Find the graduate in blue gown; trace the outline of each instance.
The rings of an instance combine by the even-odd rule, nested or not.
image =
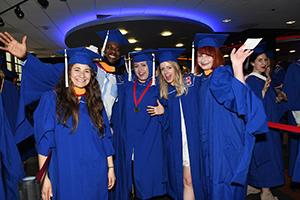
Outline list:
[[[160,96],[168,101],[168,108],[167,115],[169,119],[169,127],[167,132],[166,141],[167,162],[168,172],[168,193],[173,199],[182,200],[203,199],[201,195],[200,170],[200,150],[201,146],[198,123],[199,115],[199,111],[197,99],[198,94],[199,78],[191,74],[189,74],[183,77],[181,70],[177,62],[177,59],[184,50],[182,49],[163,48],[158,50],[158,55],[157,57],[160,64],[158,72],[160,84]]]
[[[108,190],[113,187],[115,180],[114,169],[112,157],[114,150],[112,145],[110,127],[101,98],[98,82],[95,78],[95,71],[96,67],[92,60],[100,56],[85,48],[67,49],[67,54],[69,58],[68,76],[63,76],[54,91],[47,91],[42,97],[34,114],[34,126],[39,162],[41,168],[51,150],[52,153],[48,173],[45,178],[42,189],[42,198],[49,200],[51,195],[55,199],[108,199]]]
[[[11,129],[3,104],[1,90],[0,92],[0,199],[6,200],[7,199],[19,199],[18,187],[18,183],[24,175],[23,164],[21,161],[20,157]]]
[[[19,89],[16,84],[15,84],[11,81],[5,80],[3,85],[2,94],[1,96],[3,101],[3,105],[9,122],[10,123],[11,131],[15,139],[17,145],[20,141],[22,141],[23,140],[18,137],[21,135],[26,137],[33,134],[33,128],[29,121],[24,116],[24,121],[22,124],[22,129],[20,126],[16,128],[17,121],[19,116],[18,114],[19,110],[18,110],[21,102],[20,100]],[[26,141],[26,142],[19,145],[19,148],[22,160],[26,160],[27,158],[31,156],[36,155],[36,153],[34,145],[29,142],[31,141]],[[4,70],[5,77],[9,77],[9,80],[14,80],[12,79],[17,78],[17,74],[15,73],[8,73]],[[33,137],[32,140],[33,142]]]
[[[3,101],[4,109],[5,109],[12,132],[13,133],[15,132],[16,118],[17,118],[19,99],[19,90],[16,84],[11,81],[7,80],[4,80],[2,92],[1,96]],[[4,70],[5,78],[7,78],[12,79],[17,78],[17,73],[14,73],[10,72],[8,70]],[[8,72],[7,74],[6,71],[8,71]]]
[[[250,167],[248,181],[248,185],[263,189],[260,195],[262,200],[268,200],[277,199],[272,194],[270,190],[271,187],[279,186],[284,184],[284,170],[282,152],[282,143],[280,133],[274,129],[270,129],[267,133],[257,136],[254,148],[253,156]],[[254,49],[254,53],[250,56],[249,63],[253,70],[246,78],[246,82],[252,90],[263,102],[268,121],[279,122],[279,121],[283,114],[281,111],[281,104],[277,103],[275,89],[271,83],[269,59],[267,56],[266,51],[264,47],[259,46]],[[259,194],[260,190],[257,191]]]
[[[203,169],[201,173],[202,185],[205,189],[205,199],[216,200],[241,200],[246,198],[247,176],[255,140],[255,134],[261,132],[267,131],[266,117],[263,108],[262,102],[255,95],[245,83],[243,72],[243,61],[253,52],[246,50],[241,46],[238,50],[233,49],[230,56],[231,58],[232,66],[223,66],[224,60],[219,48],[223,43],[227,36],[223,34],[196,34],[195,41],[195,46],[198,48],[197,53],[197,63],[203,71],[202,79],[199,90],[200,117],[198,121],[200,125],[200,131],[202,154],[202,159],[204,163]]]
[[[300,60],[299,60],[295,62],[294,62],[290,65],[289,65],[285,78],[283,89],[286,94],[287,94],[288,98],[287,104],[288,104],[290,108],[294,107],[295,108],[299,108],[300,100]],[[298,134],[290,134],[289,137],[289,175],[292,176],[292,181],[299,182],[300,182],[300,138]],[[299,115],[300,109],[291,109],[294,111],[289,112],[288,115],[288,119],[290,124],[296,126],[300,124],[300,119]]]
[[[154,79],[155,71],[155,63],[152,62],[153,58],[152,56],[153,50],[147,50],[139,52],[131,53],[133,60],[133,70],[136,77],[131,81],[126,83],[123,87],[123,91],[120,95],[118,101],[122,109],[122,119],[120,125],[122,130],[119,134],[119,140],[118,149],[123,148],[125,152],[119,157],[120,166],[123,166],[122,173],[118,179],[124,187],[122,200],[129,199],[129,193],[133,190],[135,196],[139,199],[148,199],[166,194],[166,184],[167,180],[166,173],[166,167],[164,164],[163,138],[165,121],[164,114],[164,109],[159,100],[159,91]]]
[[[44,92],[52,90],[58,81],[63,70],[63,63],[53,64],[42,63],[40,60],[31,54],[27,53],[26,44],[26,36],[23,37],[22,42],[16,41],[9,33],[5,32],[0,34],[0,41],[4,43],[6,47],[0,47],[2,49],[25,61],[25,63],[22,69],[22,76],[20,92],[20,99],[21,97],[19,114],[17,122],[17,140],[21,141],[27,138],[31,134],[25,134],[29,132],[22,131],[28,128],[24,123],[26,122],[24,106],[38,100]],[[117,30],[111,30],[99,32],[97,33],[103,42],[103,46],[99,53],[101,53],[101,61],[96,61],[97,66],[96,70],[97,78],[100,88],[104,105],[109,119],[110,120],[112,111],[112,107],[117,95],[117,91],[118,85],[124,81],[124,61],[121,55],[121,48],[129,44],[127,39]]]

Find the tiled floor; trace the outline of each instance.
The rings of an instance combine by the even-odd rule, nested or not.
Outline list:
[[[295,186],[293,189],[291,189],[290,184],[290,178],[287,177],[286,181],[287,180],[285,185],[281,187],[273,189],[273,194],[277,196],[279,200],[300,200],[300,185]],[[35,175],[35,174],[37,170],[37,162],[36,158],[29,158],[25,163],[25,169],[27,176],[30,176]],[[251,195],[247,197],[247,200],[260,200],[260,198],[259,194],[257,195]],[[171,198],[165,197],[160,197],[162,198],[158,198],[155,200],[168,200]]]

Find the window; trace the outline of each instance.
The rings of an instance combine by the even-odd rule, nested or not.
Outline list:
[[[22,61],[10,54],[11,53],[6,52],[5,54],[6,60],[6,66],[9,71],[13,71],[17,73],[18,74],[17,83],[19,85],[20,85],[22,70]]]

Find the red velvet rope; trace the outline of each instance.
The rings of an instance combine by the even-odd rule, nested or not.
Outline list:
[[[284,124],[272,122],[268,122],[268,127],[271,128],[277,129],[281,130],[295,133],[299,133],[300,135],[300,127],[296,126],[295,126]]]
[[[47,171],[50,160],[51,159],[52,151],[50,151],[47,158],[42,167],[38,172],[36,175],[36,181],[39,183],[41,183],[42,180]]]

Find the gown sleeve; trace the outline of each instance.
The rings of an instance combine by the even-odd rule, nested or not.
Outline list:
[[[264,110],[263,103],[254,93],[248,86],[242,83],[233,76],[232,70],[230,66],[223,67],[218,67],[213,73],[210,84],[210,89],[217,102],[222,105],[230,111],[235,113],[239,116],[243,117],[245,123],[246,129],[246,133],[253,135],[259,133],[264,133],[268,131],[267,122],[267,118]]]
[[[107,157],[113,155],[114,155],[114,150],[112,142],[112,135],[109,121],[107,115],[105,111],[105,109],[103,109],[102,113],[103,121],[105,126],[104,127],[104,137],[102,138],[105,152],[107,156]]]
[[[36,142],[38,154],[40,154],[46,156],[48,155],[50,149],[54,147],[54,135],[56,123],[56,94],[52,91],[51,91],[44,93],[35,112],[34,113],[34,134]]]
[[[300,110],[300,100],[299,102],[300,96],[300,66],[299,62],[298,62],[291,64],[288,69],[286,74],[283,89],[284,91],[287,95],[288,99],[287,104],[288,110]]]
[[[216,69],[215,69],[212,75],[210,83],[210,90],[212,94],[218,103],[223,105],[229,110],[233,112],[235,112],[239,115],[245,115],[246,113],[246,101],[245,103],[247,92],[247,87],[233,76],[233,74],[232,70],[230,66],[223,66]]]
[[[54,64],[50,64],[44,63],[34,56],[29,54],[25,63],[23,67],[23,71],[21,83],[21,93],[23,96],[24,104],[27,105],[32,102],[38,100],[44,92],[48,91],[53,89],[57,83],[64,69],[64,63]]]
[[[161,116],[157,116],[159,117],[159,121],[164,131],[164,132],[168,129],[170,125],[169,123],[168,108],[168,103],[166,99],[160,98],[159,100],[161,104],[164,108],[164,114],[160,115]]]
[[[267,123],[267,119],[263,105],[263,102],[254,93],[248,86],[242,83],[233,76],[233,73],[230,67],[226,66],[227,67],[220,67],[215,70],[211,78],[210,90],[215,99],[219,104],[224,106],[236,122],[238,122],[242,120],[244,125],[241,130],[240,134],[245,138],[243,144],[243,149],[238,163],[236,163],[236,168],[233,176],[230,182],[240,184],[245,184],[247,177],[247,173],[249,166],[255,141],[254,135],[264,133],[268,131]]]

